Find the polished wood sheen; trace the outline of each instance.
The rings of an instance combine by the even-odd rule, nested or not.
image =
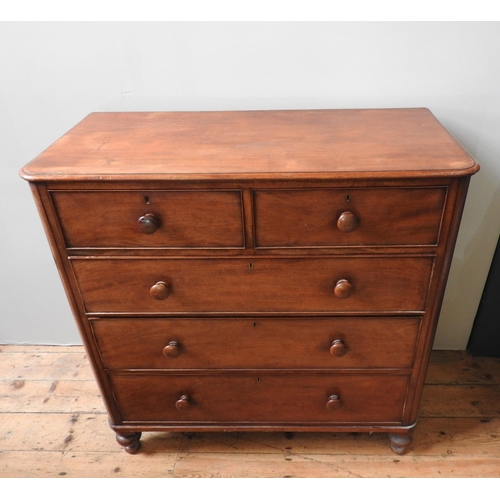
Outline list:
[[[207,191],[199,190],[177,191],[152,190],[86,191],[69,191],[56,189],[51,191],[51,198],[57,212],[67,246],[72,247],[200,247],[204,248],[217,247],[242,247],[244,243],[241,201],[241,192],[236,190],[224,191]]]
[[[179,343],[175,341],[170,341],[163,349],[163,353],[166,357],[174,359],[179,357],[181,353],[181,347]]]
[[[342,401],[340,400],[339,396],[335,395],[331,395],[328,399],[326,405],[327,409],[330,410],[336,410],[340,409],[343,405]]]
[[[353,257],[339,256],[334,259],[323,256],[314,258],[258,258],[246,259],[229,257],[201,258],[74,258],[70,262],[88,313],[112,312],[190,313],[287,312],[312,312],[423,311],[428,294],[429,276],[434,266],[434,258],[429,256],[387,256]]]
[[[415,177],[461,176],[475,173],[477,164],[447,132],[427,109],[387,109],[219,112],[126,113],[92,113],[23,169],[24,179],[38,181],[79,180],[111,181],[120,180],[209,180],[283,177],[311,175],[323,179],[393,178],[397,175]]]
[[[201,367],[215,369],[240,369],[244,368],[261,369],[343,369],[383,368],[411,369],[414,361],[415,347],[421,325],[421,317],[401,316],[383,317],[307,317],[191,318],[118,318],[112,317],[92,318],[91,325],[105,368],[112,370],[136,369],[149,370],[160,369],[164,370],[195,369]]]
[[[346,279],[340,279],[335,285],[334,290],[334,294],[337,298],[342,299],[346,299],[350,297],[354,292],[354,288],[352,284]],[[373,290],[372,294],[376,294],[376,290]]]
[[[480,168],[426,109],[375,109],[235,112],[93,113],[23,168],[21,176],[29,181],[117,439],[128,453],[137,453],[143,431],[251,431],[386,432],[394,453],[403,454],[411,443],[434,335],[470,176]]]
[[[180,411],[185,411],[190,409],[192,405],[192,403],[188,395],[183,395],[176,401],[175,405],[176,409]]]
[[[345,233],[349,233],[356,230],[359,225],[359,219],[356,215],[351,212],[343,212],[339,217],[337,221],[337,225],[340,230]]]
[[[445,186],[425,189],[393,188],[362,189],[356,188],[344,189],[260,190],[255,191],[254,199],[257,247],[305,247],[371,245],[383,246],[416,245],[436,245],[438,240],[443,209],[447,191]]]
[[[347,354],[348,350],[343,340],[334,340],[330,348],[330,353],[332,356],[339,357],[345,356]]]
[[[152,234],[157,231],[160,225],[160,222],[158,218],[155,214],[145,214],[138,219],[139,230],[145,234]]]
[[[152,422],[172,421],[179,428],[188,428],[189,421],[209,426],[214,422],[244,426],[249,422],[263,426],[269,424],[285,427],[307,423],[326,426],[334,424],[365,422],[373,425],[377,422],[389,425],[401,425],[404,398],[408,382],[408,375],[366,374],[337,374],[326,377],[322,374],[301,373],[287,374],[257,372],[252,373],[200,374],[181,373],[149,374],[116,374],[111,377],[112,386],[125,422],[147,421]],[[331,395],[337,395],[342,401],[328,403]]]

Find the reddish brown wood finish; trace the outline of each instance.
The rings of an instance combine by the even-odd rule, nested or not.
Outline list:
[[[359,226],[359,217],[351,212],[347,211],[341,214],[337,220],[337,226],[339,230],[345,233],[349,233],[355,231]]]
[[[171,288],[171,284],[163,281],[159,281],[150,287],[150,296],[155,300],[166,300],[170,296]]]
[[[131,454],[139,450],[141,430],[264,430],[389,432],[392,450],[403,454],[411,441],[437,321],[470,176],[478,170],[478,166],[426,109],[177,113],[93,113],[24,168],[20,175],[29,181],[62,278],[119,443]]]
[[[337,339],[332,342],[332,344],[330,348],[330,354],[333,356],[338,358],[346,355],[348,351],[348,349],[344,341],[344,340]],[[369,349],[373,351],[373,346]]]
[[[241,196],[241,191],[206,191],[202,190],[176,191],[131,190],[123,191],[65,191],[53,190],[51,195],[63,232],[67,247],[244,247]]]
[[[476,163],[447,132],[427,109],[367,109],[361,110],[330,110],[227,112],[118,113],[92,113],[22,170],[24,179],[38,181],[81,180],[85,181],[132,180],[189,180],[193,178],[207,180],[294,177],[330,179],[335,177],[354,179],[373,178],[461,176],[473,174],[477,169]]]
[[[413,365],[415,344],[419,333],[421,317],[396,316],[395,317],[266,318],[259,317],[245,318],[96,318],[90,322],[105,366],[111,370],[141,369],[146,370],[160,369],[167,370],[192,369],[326,369],[379,368],[409,370]],[[173,344],[167,351],[179,354],[175,358],[165,353],[166,346]]]
[[[258,247],[294,247],[373,245],[383,246],[396,245],[437,245],[446,193],[445,187],[427,189],[393,188],[365,189],[340,189],[260,190],[254,191],[254,201],[256,225],[256,241]]]
[[[178,341],[169,341],[167,345],[164,347],[162,351],[164,356],[168,358],[174,359],[179,357],[182,351],[182,348]],[[141,349],[137,349],[142,353],[143,349],[141,344]],[[158,353],[153,353],[156,354]]]
[[[338,395],[331,395],[328,399],[326,405],[327,409],[332,411],[337,410],[338,410],[343,407],[343,403],[342,401]]]
[[[192,374],[179,374],[143,375],[117,374],[112,376],[112,384],[124,421],[170,421],[184,424],[191,421],[207,425],[229,424],[233,422],[251,422],[263,424],[285,425],[306,423],[313,424],[343,423],[360,424],[397,424],[402,422],[403,406],[408,380],[408,376],[373,373],[368,375],[324,374],[281,374],[256,372],[244,374],[227,372],[222,375]],[[335,412],[326,405],[331,395],[338,395],[342,402],[341,409],[337,403]]]
[[[210,313],[301,312],[312,313],[389,311],[394,312],[404,311],[408,312],[423,311],[434,261],[432,257],[423,256],[387,257],[374,256],[370,257],[304,258],[228,258],[192,259],[78,258],[71,261],[83,300],[89,313],[119,313]]]
[[[142,434],[141,432],[131,433],[121,433],[117,431],[116,434],[116,439],[119,444],[124,447],[125,451],[130,454],[136,454],[140,448],[140,439]]]

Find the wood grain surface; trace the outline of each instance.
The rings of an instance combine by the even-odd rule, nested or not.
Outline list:
[[[28,180],[81,180],[188,179],[216,179],[223,174],[225,178],[287,178],[292,174],[303,177],[323,175],[328,178],[389,178],[409,176],[471,175],[479,167],[426,108],[408,109],[317,110],[138,113],[93,113],[24,168],[21,175]]]

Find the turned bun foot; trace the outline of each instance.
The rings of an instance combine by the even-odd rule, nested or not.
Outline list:
[[[395,453],[399,455],[403,455],[407,450],[412,441],[413,437],[412,436],[412,432],[401,434],[389,434],[391,450]]]
[[[134,433],[128,434],[119,434],[117,431],[116,436],[117,442],[123,447],[127,453],[132,454],[137,453],[140,448],[141,444],[140,445],[141,432]]]

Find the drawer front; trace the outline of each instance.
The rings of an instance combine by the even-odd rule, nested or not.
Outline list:
[[[219,423],[223,422],[256,423],[370,423],[397,423],[401,422],[408,381],[408,376],[370,375],[326,375],[296,374],[281,375],[265,373],[257,374],[227,374],[222,375],[112,375],[112,385],[119,410],[124,421],[163,421],[185,423],[192,422]],[[327,404],[332,396],[337,396],[340,402]]]
[[[356,258],[339,257],[311,259],[278,258],[272,259],[203,259],[73,258],[72,263],[87,312],[162,312],[169,313],[192,312],[292,312],[381,311],[420,311],[424,309],[433,262],[433,257],[370,257]]]
[[[108,318],[92,320],[92,326],[104,364],[109,369],[259,369],[288,368],[292,369],[369,368],[410,368],[413,362],[415,345],[421,322],[419,317],[401,318],[337,318],[272,318],[182,319],[176,318],[124,319]]]
[[[52,191],[51,195],[60,223],[67,247],[166,247],[183,248],[202,247],[206,248],[229,247],[244,248],[244,237],[241,195],[240,190],[226,191]]]
[[[431,188],[329,189],[294,190],[254,190],[255,231],[257,247],[287,247],[350,246],[357,245],[380,246],[437,245],[446,193],[446,188]]]

